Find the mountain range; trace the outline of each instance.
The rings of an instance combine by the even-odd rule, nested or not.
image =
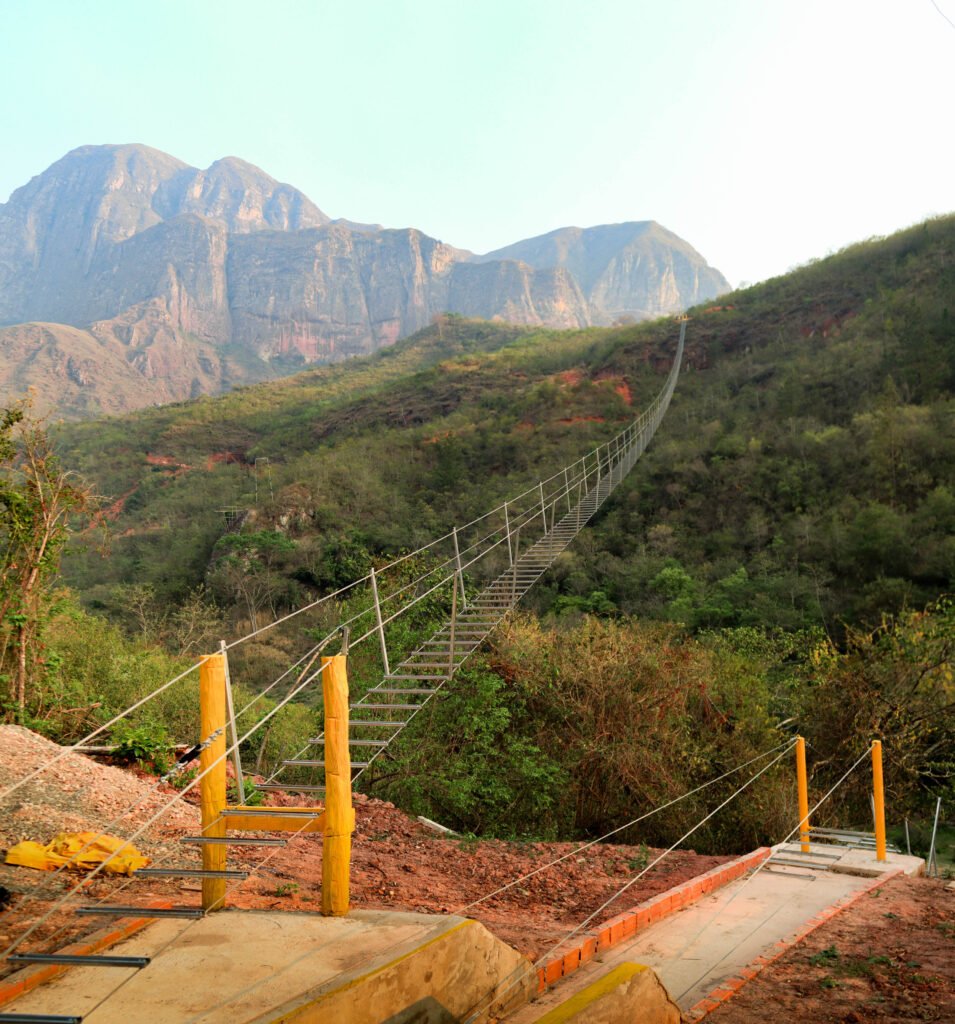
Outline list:
[[[728,290],[728,282],[688,244],[654,221],[560,229],[480,256],[410,229],[394,229],[329,217],[301,192],[232,156],[201,170],[143,145],[105,145],[76,148],[18,190],[0,208],[0,396],[6,402],[33,386],[38,406],[71,418],[118,412],[220,392],[233,386],[290,374],[308,364],[333,362],[378,350],[425,327],[444,312],[532,326],[581,327],[645,319],[677,311]]]

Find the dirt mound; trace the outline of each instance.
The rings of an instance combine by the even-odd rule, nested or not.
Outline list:
[[[23,839],[46,841],[56,832],[105,827],[119,817],[112,829],[118,834],[128,835],[146,822],[177,794],[166,785],[157,786],[157,779],[117,767],[101,764],[81,754],[68,753],[57,763],[0,801],[0,844],[6,847]],[[26,729],[12,724],[0,727],[0,793],[61,753],[64,748]],[[146,833],[145,839],[157,839],[170,824],[195,825],[195,809],[180,804],[174,806],[162,822]]]

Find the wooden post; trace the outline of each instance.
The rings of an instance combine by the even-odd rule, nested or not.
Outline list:
[[[200,752],[200,795],[202,835],[206,837],[225,837],[227,825],[221,815],[226,807],[227,785],[226,776],[226,689],[224,657],[221,653],[207,656],[200,664],[200,737],[203,742],[212,741]],[[223,908],[225,900],[226,879],[204,878],[202,882],[202,909],[207,912]],[[202,844],[202,870],[222,871],[226,869],[227,847],[223,844]]]
[[[877,862],[886,862],[886,841],[882,753],[882,742],[875,739],[872,743],[872,761],[873,783],[875,830]]]
[[[802,853],[810,853],[810,845],[808,793],[805,740],[799,735],[796,742],[796,755],[798,800],[800,821],[799,822],[801,849]]]
[[[323,688],[325,716],[324,743],[325,755],[326,803],[322,879],[322,914],[328,916],[344,916],[349,910],[351,835],[354,829],[354,812],[352,807],[351,764],[349,745],[349,703],[346,655],[336,655],[322,659]]]

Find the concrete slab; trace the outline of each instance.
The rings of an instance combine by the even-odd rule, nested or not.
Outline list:
[[[652,966],[676,1003],[685,1011],[778,943],[801,929],[819,913],[871,883],[865,878],[853,875],[785,868],[762,869],[757,875],[735,881],[597,956],[527,1007],[520,1008],[508,1020],[508,1024],[529,1024],[621,963],[638,962]]]
[[[141,970],[78,967],[7,1006],[8,1012],[82,1015],[85,1024],[129,1024],[134,1021],[164,1024],[267,1024],[278,1021],[305,1024],[450,1024],[485,1003],[505,979],[525,975],[526,982],[507,991],[508,1004],[523,1002],[537,980],[526,958],[492,936],[479,923],[459,917],[359,910],[339,919],[304,913],[223,911],[186,925],[181,921],[158,921],[110,951],[119,955],[152,956],[151,964]]]

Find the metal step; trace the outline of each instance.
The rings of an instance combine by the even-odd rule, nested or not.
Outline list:
[[[306,785],[262,783],[255,785],[255,789],[259,791],[282,791],[292,793],[323,793],[327,790],[325,786],[311,785]]]
[[[768,866],[764,870],[768,873],[770,873],[786,877],[815,881],[818,876],[810,874],[800,873],[795,872],[785,869],[780,869],[774,870],[772,867]]]
[[[373,703],[355,703],[350,705],[350,710],[377,710],[400,711],[406,710],[413,711],[419,710],[423,705],[421,704],[395,704]],[[358,724],[358,720],[353,720],[353,724]],[[408,723],[402,723],[403,725]]]
[[[428,674],[390,674],[384,678],[391,681],[409,680],[428,680],[445,681],[451,678],[446,674],[442,675]],[[385,692],[377,688],[375,688],[374,692]],[[394,692],[403,692],[399,690]]]
[[[121,906],[97,905],[76,908],[75,913],[81,915],[170,918],[200,918],[204,916],[204,912],[201,908],[189,907],[155,908],[136,906]]]
[[[448,658],[441,662],[414,662],[406,661],[406,667],[415,669],[424,668],[438,668],[447,670],[451,662],[452,656],[449,652]],[[423,676],[420,678],[442,678],[442,676]],[[427,657],[434,657],[433,653],[429,653]],[[456,661],[459,656],[456,654],[453,656]],[[395,678],[393,675],[386,678]],[[447,678],[447,672],[444,677]]]
[[[380,747],[386,747],[391,737],[377,740],[365,739],[348,739],[348,746]],[[309,741],[312,745],[325,745],[325,738],[316,738]],[[353,721],[351,724],[362,724]]]
[[[273,817],[294,816],[303,820],[320,817],[324,812],[310,808],[294,807],[258,807],[254,808],[228,809],[221,812],[219,820],[231,817]],[[285,764],[308,764],[312,762],[302,762],[286,761]]]
[[[286,846],[288,841],[284,839],[266,838],[261,839],[248,837],[216,837],[191,836],[180,838],[180,842],[188,844],[234,845],[251,847],[256,846],[275,847]],[[265,784],[255,788],[267,788]]]
[[[781,865],[807,868],[813,870],[828,871],[832,865],[826,864],[816,864],[809,861],[792,858],[773,856],[769,858],[768,863]]]
[[[141,968],[150,963],[150,958],[143,956],[121,956],[66,954],[47,954],[30,953],[26,954],[12,954],[6,958],[8,962],[22,964],[61,964],[66,965]]]
[[[249,876],[249,872],[228,870],[209,870],[194,868],[140,868],[133,873],[133,877],[186,877],[219,878],[242,880]]]
[[[800,850],[787,850],[783,852],[785,856],[806,857],[814,857],[818,859],[840,860],[844,854],[837,854],[825,853],[812,850],[809,852],[804,852]]]
[[[83,1016],[65,1015],[5,1013],[0,1013],[0,1022],[7,1024],[81,1024]]]
[[[455,650],[460,647],[468,650],[472,650],[479,645],[479,641],[475,640],[465,640],[464,643],[459,643],[455,638],[454,643]],[[442,640],[426,640],[421,647],[436,647],[448,650],[448,644]],[[436,651],[428,651],[429,654],[434,654]]]
[[[286,766],[293,766],[300,767],[304,766],[311,767],[324,767],[326,763],[324,760],[286,760],[281,763]],[[351,761],[351,768],[361,768],[368,767],[370,762]],[[277,813],[276,808],[269,811],[273,815]],[[278,812],[290,810],[287,808],[280,808]],[[243,814],[249,812],[239,812]]]
[[[394,688],[378,687],[373,690],[368,692],[378,694],[388,694],[403,695],[407,694],[414,695],[433,694],[439,691],[434,688]],[[422,677],[410,677],[413,678],[424,678]]]

